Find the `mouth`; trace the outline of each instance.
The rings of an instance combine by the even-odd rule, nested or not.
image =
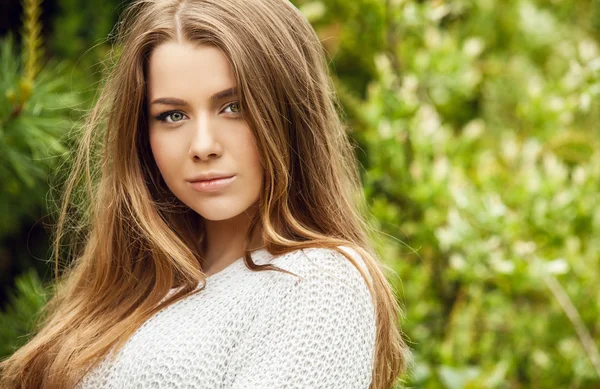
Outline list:
[[[234,177],[232,176],[223,176],[219,177],[214,177],[209,179],[203,180],[197,180],[191,181],[189,182],[196,183],[201,182],[206,183],[214,182],[216,181],[223,180]]]
[[[230,184],[235,180],[236,176],[214,178],[213,179],[196,181],[190,181],[190,184],[192,187],[194,189],[201,192],[210,192],[217,191],[224,188]]]
[[[200,182],[206,182],[233,177],[236,174],[225,175],[227,174],[220,174],[220,172],[206,172],[208,173],[196,175],[197,176],[187,180],[187,181],[191,183]]]

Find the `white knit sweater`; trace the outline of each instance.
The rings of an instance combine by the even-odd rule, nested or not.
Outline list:
[[[256,264],[270,263],[301,276],[303,280],[291,275],[273,271],[255,272],[247,268],[242,258],[207,278],[206,288],[196,295],[185,298],[155,314],[134,333],[112,361],[107,357],[79,382],[78,389],[176,388],[237,389],[246,388],[367,389],[371,383],[375,346],[375,312],[368,287],[358,271],[345,257],[331,249],[310,248],[275,257],[262,248],[251,255]],[[357,252],[348,247],[342,248],[357,260],[371,282],[371,277]]]

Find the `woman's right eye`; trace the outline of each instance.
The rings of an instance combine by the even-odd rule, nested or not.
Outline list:
[[[175,123],[182,120],[185,115],[178,111],[166,111],[168,112],[164,112],[154,118],[159,121],[170,124]],[[167,117],[171,117],[172,121],[167,121],[166,119]]]

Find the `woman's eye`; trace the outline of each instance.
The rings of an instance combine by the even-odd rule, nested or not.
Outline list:
[[[182,120],[185,115],[178,111],[169,111],[161,114],[156,117],[156,119],[162,122],[171,123],[175,123]],[[167,117],[171,117],[172,121],[165,120]]]
[[[240,103],[238,101],[234,101],[226,106],[225,109],[229,108],[230,107],[236,107],[237,111],[231,111],[228,113],[240,113],[241,109],[240,107]]]
[[[185,116],[182,112],[176,111],[167,111],[155,117],[155,119],[161,122],[171,124],[176,123],[183,120]],[[240,102],[234,101],[226,106],[224,112],[229,113],[237,114],[241,113]],[[227,112],[226,110],[231,107],[234,110]],[[167,120],[168,117],[171,120]]]

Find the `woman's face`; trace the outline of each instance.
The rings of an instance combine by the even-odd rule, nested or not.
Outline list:
[[[226,92],[236,86],[228,60],[220,50],[211,46],[198,46],[170,42],[156,46],[149,59],[148,86],[149,132],[151,148],[156,163],[166,184],[174,195],[204,218],[210,220],[225,220],[237,216],[256,203],[263,185],[263,170],[253,134],[240,112],[241,107],[236,93]],[[200,175],[211,173],[235,177],[226,184],[206,189],[189,182]]]

